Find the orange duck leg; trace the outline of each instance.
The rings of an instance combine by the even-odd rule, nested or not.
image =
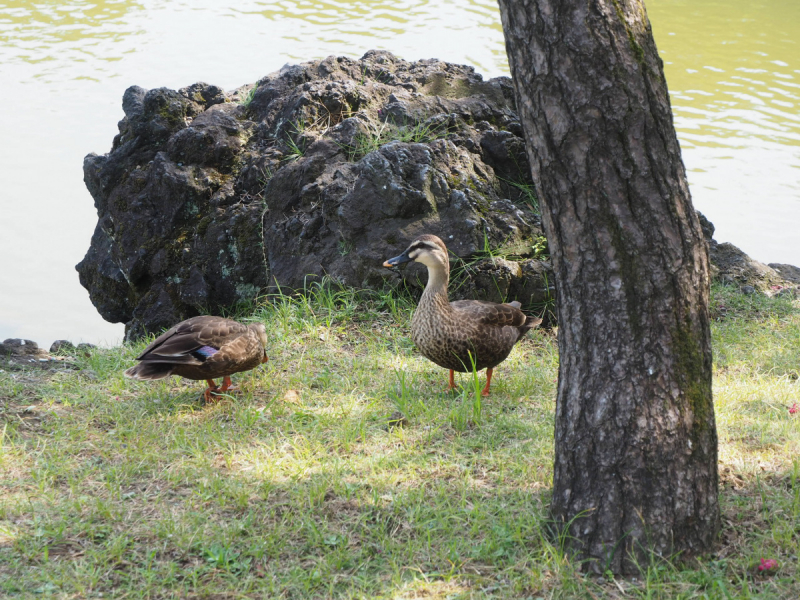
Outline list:
[[[214,380],[212,379],[207,379],[206,381],[209,387],[204,391],[205,402],[208,404],[216,400],[212,400],[212,395],[216,393],[219,389]]]
[[[238,391],[239,387],[232,384],[230,376],[225,376],[223,379],[223,383],[219,391],[224,393],[225,392],[231,392]]]
[[[456,387],[456,385],[454,379],[454,370],[450,368],[449,373],[449,386],[447,390],[445,391],[449,392],[453,391]]]
[[[487,371],[487,379],[486,384],[483,390],[481,395],[485,397],[490,395],[490,391],[489,393],[491,379],[492,379],[493,372],[493,368],[488,368]]]

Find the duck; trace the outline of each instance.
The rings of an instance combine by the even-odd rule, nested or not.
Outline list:
[[[205,380],[209,387],[203,392],[206,403],[212,402],[212,395],[239,390],[231,381],[231,374],[250,370],[269,360],[266,355],[267,335],[264,323],[243,324],[233,320],[216,316],[198,316],[180,322],[155,339],[137,358],[139,364],[126,370],[124,376],[139,380],[157,380],[176,375],[193,380]],[[217,386],[214,379],[223,377],[222,386]]]
[[[461,300],[450,302],[448,298],[449,268],[448,251],[443,241],[435,235],[425,234],[416,238],[403,253],[384,262],[383,267],[394,268],[411,260],[427,266],[428,280],[411,321],[411,337],[420,353],[437,365],[449,370],[449,392],[455,388],[454,372],[466,372],[487,370],[485,386],[481,396],[488,396],[494,368],[507,358],[515,344],[529,331],[542,323],[542,319],[527,315],[522,311],[520,302],[501,303],[479,300]]]

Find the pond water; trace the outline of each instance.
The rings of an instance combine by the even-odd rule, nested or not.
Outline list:
[[[252,82],[286,64],[338,54],[358,57],[371,48],[386,49],[406,59],[434,58],[473,65],[487,77],[509,73],[498,11],[495,0],[242,1],[228,4],[206,0],[27,2],[7,0],[0,7],[0,86],[7,101],[0,115],[0,219],[0,338],[25,337],[47,347],[55,338],[114,345],[122,336],[122,326],[103,322],[92,306],[73,269],[87,250],[96,219],[92,200],[82,181],[82,159],[88,152],[107,153],[122,114],[120,97],[128,86],[179,88],[201,80],[230,89]],[[793,0],[752,1],[648,0],[647,6],[666,71],[677,126],[696,206],[717,226],[716,239],[734,243],[761,261],[800,264],[800,46],[800,4]]]

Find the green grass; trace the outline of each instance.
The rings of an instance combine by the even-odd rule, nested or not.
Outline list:
[[[408,143],[429,143],[437,139],[446,138],[449,133],[447,123],[437,123],[429,122],[419,122],[406,125],[398,125],[387,122],[382,123],[380,127],[368,133],[360,133],[355,136],[352,144],[345,147],[349,161],[355,161],[359,160],[371,152],[379,149],[388,143],[396,141]]]
[[[287,136],[285,141],[288,149],[283,159],[287,161],[296,160],[303,157],[305,153],[305,148],[302,143],[303,142],[297,143],[291,136]]]
[[[524,182],[501,178],[502,181],[516,191],[522,201],[528,205],[535,214],[540,214],[540,207],[538,199],[536,195],[535,189],[533,184]],[[545,239],[542,249],[546,246],[546,241]]]
[[[249,107],[253,100],[255,95],[258,88],[258,84],[256,82],[244,95],[240,96],[239,103],[245,107]]]
[[[558,352],[552,332],[535,330],[497,370],[489,399],[478,395],[485,376],[460,375],[458,393],[445,394],[447,373],[416,354],[408,335],[411,302],[400,296],[356,294],[315,285],[301,298],[276,297],[256,308],[251,317],[263,321],[271,335],[268,364],[234,378],[243,391],[208,407],[201,402],[202,383],[171,379],[160,382],[136,382],[121,377],[144,344],[97,351],[77,359],[75,370],[0,372],[0,596],[16,598],[412,598],[800,598],[797,557],[800,528],[800,417],[788,415],[788,406],[800,399],[800,311],[787,301],[741,296],[725,288],[714,289],[715,382],[724,527],[716,553],[690,565],[654,559],[635,580],[590,578],[578,574],[547,534],[546,516],[552,479],[553,415]],[[746,568],[761,557],[779,560],[776,576],[753,579]]]

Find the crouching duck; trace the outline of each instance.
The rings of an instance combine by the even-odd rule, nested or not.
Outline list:
[[[194,380],[206,380],[208,387],[204,393],[205,402],[210,402],[213,394],[238,390],[231,383],[230,374],[250,370],[267,361],[265,347],[267,343],[266,329],[262,323],[244,325],[232,320],[214,316],[197,316],[179,323],[154,340],[137,359],[141,363],[124,371],[125,376],[141,380],[153,380],[175,375]],[[222,387],[218,387],[213,379],[223,377]]]
[[[541,319],[525,315],[520,309],[520,302],[505,304],[476,300],[448,301],[449,261],[447,248],[438,236],[422,235],[412,242],[402,254],[384,262],[383,266],[391,268],[410,261],[420,262],[428,268],[428,281],[411,322],[411,337],[421,354],[436,364],[449,370],[449,391],[455,387],[453,371],[472,372],[473,366],[477,370],[487,369],[487,380],[481,395],[488,396],[494,367],[507,357],[515,344],[531,329],[541,324]]]

